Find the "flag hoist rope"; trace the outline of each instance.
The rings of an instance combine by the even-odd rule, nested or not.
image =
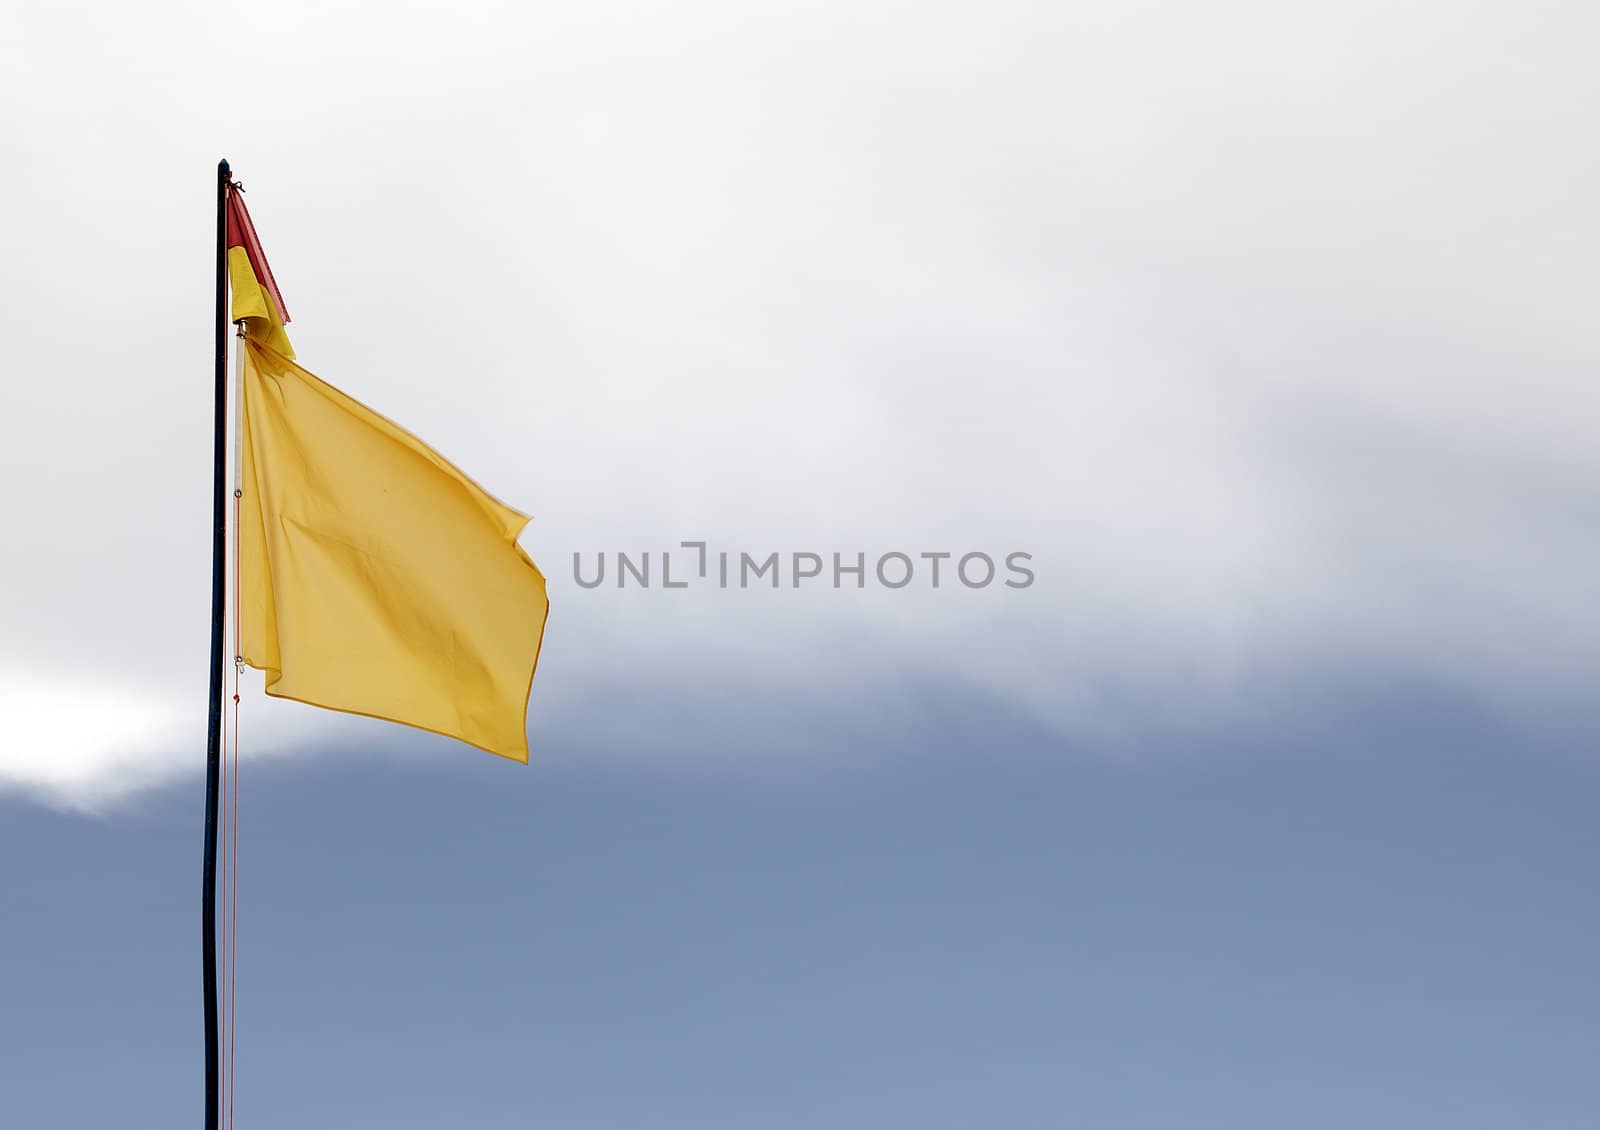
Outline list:
[[[242,491],[243,380],[245,349],[245,326],[241,321],[235,327],[232,436],[234,463],[232,498],[231,551],[233,689],[231,697],[231,740],[223,749],[223,887],[223,990],[221,1061],[224,1125],[231,1129],[234,1123],[236,1042],[238,836],[239,743],[240,683],[243,663],[240,642],[241,585],[240,522]]]
[[[223,1083],[227,1082],[229,1124],[232,1120],[233,1031],[236,979],[239,642],[238,530],[240,469],[239,446],[243,352],[241,341],[237,346],[233,394],[235,453],[233,524],[234,672],[232,728],[224,716],[223,693],[229,569],[226,471],[228,420],[227,340],[230,321],[227,250],[228,194],[236,189],[226,159],[217,165],[214,326],[215,330],[214,383],[211,634],[208,655],[209,691],[202,882],[202,965],[204,1029],[205,1130],[221,1130]],[[224,1075],[218,966],[218,926],[223,926],[227,981],[227,1071]],[[219,915],[217,892],[219,831],[227,830],[224,901]],[[232,757],[224,746],[224,736],[231,736]],[[219,821],[219,801],[225,808],[225,817]]]

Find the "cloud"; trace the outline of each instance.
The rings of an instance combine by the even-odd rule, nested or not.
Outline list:
[[[162,695],[143,693],[115,679],[64,681],[13,668],[0,671],[0,715],[6,719],[0,763],[0,788],[19,788],[48,803],[87,809],[96,808],[126,792],[170,777],[184,770],[180,737],[185,736],[180,704]],[[203,736],[204,726],[188,727]]]
[[[731,685],[828,704],[926,678],[993,694],[1082,748],[1135,757],[1154,727],[1215,735],[1271,727],[1273,689],[1362,670],[1442,687],[1532,744],[1596,729],[1587,688],[1595,669],[1596,335],[1582,305],[1599,243],[1592,110],[1600,101],[1577,28],[1483,7],[1332,5],[1038,11],[1034,5],[825,7],[790,13],[597,5],[559,13],[416,5],[384,15],[381,38],[360,6],[199,20],[183,5],[80,25],[53,8],[26,8],[5,94],[35,109],[5,126],[16,170],[0,189],[10,215],[0,277],[16,371],[0,430],[8,552],[1,661],[30,670],[62,700],[136,693],[121,671],[192,716],[209,576],[210,165],[224,151],[241,172],[310,368],[416,430],[536,520],[525,540],[552,579],[553,616],[535,700],[535,727],[623,725],[649,734],[657,702],[714,713]],[[1040,579],[1028,592],[582,592],[568,581],[572,553],[663,550],[694,537],[749,551],[1030,550]],[[7,754],[0,779],[69,796],[91,775],[155,779],[192,763],[161,752],[165,722],[149,716],[147,754]]]

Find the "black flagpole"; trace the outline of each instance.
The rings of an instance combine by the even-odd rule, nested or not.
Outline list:
[[[205,1037],[205,1130],[217,1130],[220,1110],[219,1071],[219,1024],[216,939],[216,875],[225,617],[226,447],[228,296],[227,289],[226,202],[231,174],[227,159],[222,159],[217,170],[217,199],[215,342],[214,491],[212,543],[213,557],[205,818],[202,893],[202,961]]]

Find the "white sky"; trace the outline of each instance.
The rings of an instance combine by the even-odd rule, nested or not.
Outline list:
[[[711,716],[732,688],[872,705],[875,687],[952,679],[1010,700],[1092,751],[1135,758],[1151,726],[1224,735],[1273,716],[1276,689],[1332,671],[1403,675],[1468,698],[1533,744],[1595,731],[1600,335],[1591,308],[1599,246],[1595,17],[1572,5],[1328,4],[634,5],[10,5],[0,14],[1,288],[10,376],[1,383],[0,787],[90,805],[200,765],[209,563],[212,166],[232,159],[288,302],[302,363],[420,434],[536,521],[524,540],[549,577],[553,610],[530,718],[537,758],[570,726],[651,728],[630,686]],[[1040,580],[1027,592],[589,593],[570,583],[573,551],[662,550],[694,536],[735,551],[1030,550]],[[262,749],[375,726],[253,698]]]

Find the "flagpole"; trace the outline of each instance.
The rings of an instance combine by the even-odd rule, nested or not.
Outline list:
[[[209,697],[202,897],[202,964],[205,1040],[205,1130],[217,1130],[220,1110],[219,1069],[219,1021],[217,976],[216,877],[225,618],[226,446],[228,299],[226,203],[232,171],[224,158],[217,167],[217,202],[215,325],[214,433],[211,640],[209,656]]]

